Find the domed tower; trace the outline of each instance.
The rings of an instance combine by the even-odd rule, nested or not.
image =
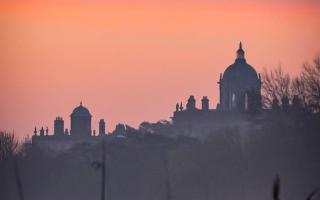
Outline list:
[[[71,116],[71,124],[70,135],[75,136],[91,136],[91,119],[92,117],[88,109],[82,105],[82,101],[79,106],[74,109],[70,116]]]
[[[237,57],[234,63],[228,67],[222,75],[220,75],[220,79],[218,83],[220,86],[220,102],[219,109],[224,110],[255,110],[261,108],[261,79],[258,75],[254,68],[247,63],[245,57],[245,53],[242,47],[242,43],[240,42],[239,48],[237,51]]]

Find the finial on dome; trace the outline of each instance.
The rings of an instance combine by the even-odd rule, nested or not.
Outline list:
[[[82,106],[82,101],[80,101],[80,106]]]
[[[239,49],[237,51],[237,60],[240,60],[238,59],[243,60],[245,59],[244,55],[245,53],[243,49],[242,48],[242,42],[240,41],[239,45]]]

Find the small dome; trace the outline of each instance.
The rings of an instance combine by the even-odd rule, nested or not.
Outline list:
[[[91,115],[88,109],[82,105],[82,101],[79,106],[75,108],[71,114],[72,117],[91,117]]]

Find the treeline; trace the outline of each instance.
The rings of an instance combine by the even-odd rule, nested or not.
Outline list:
[[[260,117],[251,117],[257,127],[227,127],[214,132],[203,140],[184,136],[172,137],[166,137],[164,133],[166,128],[170,131],[170,124],[162,123],[145,125],[139,130],[125,129],[126,138],[106,139],[106,195],[107,199],[130,199],[137,200],[146,199],[163,200],[168,198],[168,191],[171,199],[182,199],[186,200],[201,199],[271,199],[272,182],[277,173],[281,179],[283,191],[280,195],[281,199],[300,200],[320,185],[320,149],[319,145],[320,137],[320,119],[312,113],[295,114],[284,112],[272,112],[261,120]],[[27,200],[99,199],[101,190],[101,172],[91,165],[101,159],[101,145],[81,144],[68,151],[57,154],[48,154],[39,149],[31,147],[29,142],[24,142],[17,146],[15,142],[9,142],[15,147],[8,151],[2,151],[0,165],[0,199],[21,200],[19,193]],[[16,161],[18,174],[15,170],[12,155]]]
[[[276,109],[282,107],[287,108],[290,104],[295,106],[300,107],[310,112],[320,112],[320,56],[314,58],[313,63],[306,63],[302,66],[300,74],[296,77],[292,77],[286,72],[284,72],[281,66],[275,69],[268,70],[264,69],[262,76],[263,83],[262,84],[262,92],[263,96],[262,100],[265,108],[272,108]]]

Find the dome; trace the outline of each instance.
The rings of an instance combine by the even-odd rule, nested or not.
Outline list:
[[[220,88],[220,100],[219,109],[224,110],[232,110],[245,111],[253,109],[259,109],[261,106],[261,79],[254,68],[246,62],[245,56],[245,52],[242,48],[242,45],[240,41],[239,49],[237,51],[237,56],[234,63],[227,67],[223,74],[220,75],[220,79],[218,83]]]
[[[242,82],[253,81],[258,80],[258,76],[257,73],[253,67],[246,62],[244,55],[245,53],[243,49],[242,50],[242,45],[240,41],[239,49],[237,51],[237,57],[234,63],[228,67],[225,71],[223,75],[223,79],[227,81],[238,81]]]
[[[236,60],[236,62],[228,67],[225,71],[223,75],[223,79],[229,81],[233,80],[235,81],[240,80],[238,81],[254,80],[258,80],[258,76],[257,73],[253,67],[245,62],[244,60]]]
[[[82,105],[82,101],[79,106],[75,108],[71,114],[72,117],[91,117],[91,115],[88,109]]]

